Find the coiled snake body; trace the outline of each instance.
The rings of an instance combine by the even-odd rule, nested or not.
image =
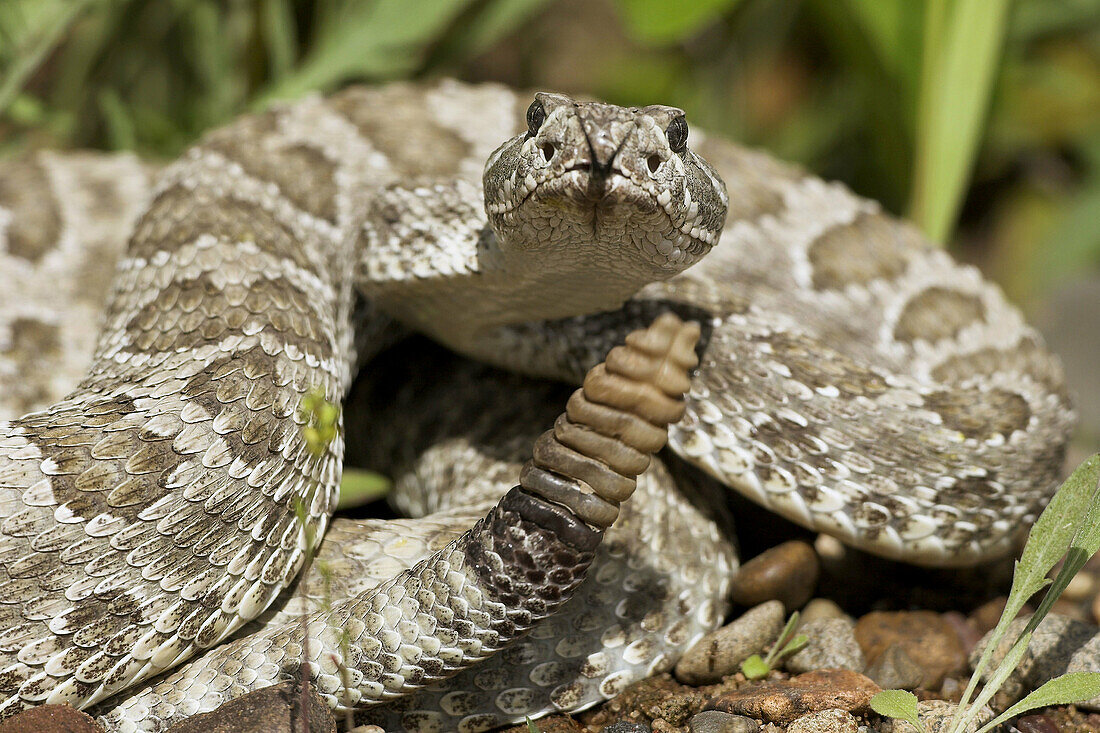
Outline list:
[[[733,557],[715,522],[682,499],[659,463],[647,470],[598,551],[598,538],[641,473],[682,384],[659,365],[661,349],[684,350],[668,320],[647,357],[613,357],[550,434],[537,442],[520,491],[495,500],[520,477],[516,459],[531,450],[530,430],[511,427],[546,396],[515,390],[511,402],[462,419],[459,394],[420,426],[436,434],[465,420],[469,435],[421,450],[398,434],[373,437],[373,450],[391,457],[408,507],[441,510],[422,524],[336,522],[321,548],[327,591],[267,613],[251,635],[209,651],[163,680],[133,686],[213,646],[270,606],[304,562],[305,534],[296,509],[321,536],[330,518],[344,449],[339,437],[318,457],[303,440],[301,399],[311,391],[342,398],[355,366],[389,343],[398,323],[477,359],[533,375],[577,382],[625,336],[669,309],[702,324],[701,363],[668,444],[681,458],[795,521],[883,555],[927,564],[962,565],[1003,551],[1055,482],[1072,419],[1059,366],[998,290],[865,200],[761,156],[692,131],[673,107],[626,109],[544,94],[532,101],[500,87],[447,83],[350,90],[247,117],[208,137],[144,188],[147,171],[131,160],[40,155],[0,171],[2,265],[12,286],[0,309],[4,405],[14,412],[44,408],[0,425],[0,687],[3,716],[41,702],[103,703],[102,720],[116,730],[154,730],[234,696],[298,675],[304,646],[295,613],[311,609],[307,649],[316,686],[326,698],[388,728],[477,730],[552,709],[575,709],[673,662],[678,650],[721,620]],[[94,351],[86,318],[99,307],[103,276],[130,219],[141,213],[118,265],[90,366],[73,392],[80,350]],[[473,667],[444,689],[433,684],[486,657],[510,668]],[[546,614],[552,617],[502,654],[493,653]],[[58,290],[72,294],[64,318],[51,310]]]

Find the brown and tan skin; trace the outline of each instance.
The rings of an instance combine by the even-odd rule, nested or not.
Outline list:
[[[150,197],[122,258],[90,371],[75,392],[47,409],[4,425],[0,441],[3,570],[13,599],[0,649],[11,656],[0,675],[15,690],[8,709],[46,699],[70,699],[88,705],[215,643],[262,610],[300,567],[304,548],[291,506],[300,501],[322,531],[331,512],[342,446],[314,459],[300,442],[296,405],[307,389],[342,395],[351,377],[353,287],[369,299],[371,307],[463,352],[533,374],[579,380],[625,334],[670,307],[702,323],[703,350],[683,421],[669,431],[671,448],[718,478],[794,519],[890,557],[933,564],[966,564],[1005,550],[1016,526],[1028,518],[1051,488],[1072,420],[1058,364],[995,288],[843,188],[691,131],[677,109],[624,109],[544,95],[532,102],[496,86],[396,85],[312,100],[251,117],[214,134],[158,177],[154,190],[115,188],[128,202]],[[51,201],[77,200],[80,184],[43,176],[43,198],[2,193],[5,262],[20,262],[19,283],[48,292],[53,237],[60,248],[79,219]],[[186,714],[190,702],[152,687],[107,719],[160,720],[156,711]],[[14,375],[32,368],[28,354],[50,339],[16,337],[5,324],[4,365]],[[18,398],[16,409],[45,407],[76,384],[43,383]],[[565,423],[555,435],[581,455],[604,444]],[[553,447],[540,454],[592,479],[599,472]],[[21,334],[38,334],[55,316],[23,308]],[[603,522],[616,493],[573,508]],[[12,324],[23,303],[0,300],[0,319]],[[614,466],[627,470],[638,458],[626,451],[614,454]],[[36,216],[52,228],[12,225]]]

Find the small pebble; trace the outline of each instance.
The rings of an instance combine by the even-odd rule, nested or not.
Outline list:
[[[800,613],[800,623],[799,628],[812,621],[829,618],[850,618],[836,602],[826,598],[814,598],[807,603]]]
[[[1023,717],[1017,720],[1015,727],[1022,733],[1059,733],[1059,728],[1055,722],[1046,715],[1037,714]]]
[[[832,563],[842,562],[849,553],[848,548],[836,538],[830,535],[824,534],[819,534],[815,540],[814,545],[815,551],[823,562]]]
[[[651,733],[650,727],[643,723],[639,723],[624,721],[619,721],[603,728],[603,733]]]
[[[690,733],[758,733],[760,726],[755,720],[743,716],[730,714],[719,711],[709,710],[697,714],[691,718],[688,724]]]
[[[751,655],[759,653],[779,636],[784,624],[783,604],[778,601],[769,601],[749,610],[736,620],[725,626],[706,635],[688,650],[675,667],[675,675],[682,682],[695,685],[708,684],[720,681],[723,676],[735,673],[741,663]]]
[[[800,628],[799,633],[805,634],[808,640],[806,646],[788,658],[785,663],[786,670],[796,674],[822,669],[846,669],[862,672],[866,665],[864,655],[854,635],[854,623],[846,618],[825,618],[808,622]]]
[[[895,643],[886,648],[876,661],[867,668],[865,674],[883,689],[898,689],[911,690],[919,687],[924,675],[923,668],[908,655],[900,644]]]
[[[789,541],[767,550],[744,564],[734,579],[731,590],[731,596],[736,603],[745,606],[754,606],[769,600],[780,600],[789,612],[802,607],[813,595],[820,574],[820,563],[812,547],[804,542]]]
[[[828,709],[801,717],[790,724],[786,733],[858,733],[858,724],[855,718],[847,711],[838,709]]]

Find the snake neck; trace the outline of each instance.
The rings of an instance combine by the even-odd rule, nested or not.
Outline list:
[[[584,315],[618,308],[652,279],[645,273],[632,273],[623,267],[616,267],[593,252],[593,243],[581,240],[566,244],[558,257],[550,258],[523,251],[500,251],[493,233],[485,231],[463,243],[462,265],[442,274],[437,271],[428,276],[387,277],[387,281],[363,287],[364,295],[402,322],[462,353],[476,352],[486,333],[502,326]],[[433,240],[409,240],[403,249],[403,261],[409,273],[417,272],[415,262],[440,262]],[[446,245],[452,259],[456,252],[453,241]]]
[[[617,309],[641,288],[654,280],[653,272],[617,261],[599,242],[581,235],[555,244],[555,250],[548,253],[545,246],[503,246],[485,222],[485,214],[472,207],[452,213],[448,220],[454,229],[445,236],[426,237],[404,220],[369,226],[356,284],[366,297],[399,321],[463,353],[477,353],[485,334],[506,325],[564,318]],[[419,207],[406,205],[402,210],[416,212]]]

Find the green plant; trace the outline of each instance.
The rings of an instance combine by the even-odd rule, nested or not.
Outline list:
[[[781,633],[764,658],[757,654],[748,657],[741,665],[741,670],[746,678],[754,680],[764,678],[773,667],[784,658],[796,652],[804,647],[809,640],[804,634],[794,635],[800,616],[799,612],[795,611],[791,615]]]
[[[1020,558],[1016,563],[1012,586],[1000,620],[992,633],[951,721],[950,733],[965,731],[1021,661],[1035,630],[1074,576],[1100,548],[1100,453],[1084,461],[1061,486],[1033,526]],[[1071,673],[1050,680],[978,729],[978,733],[986,733],[1006,721],[1025,712],[1050,705],[1075,703],[1100,695],[1100,673]],[[991,661],[993,654],[1026,601],[1045,587],[1046,591],[1038,607],[976,697],[975,691]],[[907,720],[923,731],[917,716],[917,700],[910,692],[886,689],[871,700],[871,707],[881,715]],[[1066,560],[1053,580],[1046,577],[1063,556]]]

